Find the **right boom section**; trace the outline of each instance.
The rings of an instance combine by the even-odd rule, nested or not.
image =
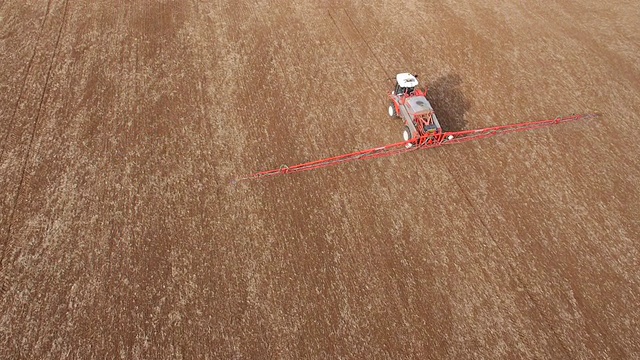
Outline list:
[[[237,179],[236,181],[256,179],[312,170],[336,165],[347,162],[392,156],[401,153],[422,149],[426,149],[472,141],[515,132],[527,131],[575,121],[596,118],[599,114],[580,114],[546,120],[485,128],[481,129],[452,132],[428,133],[416,138],[393,144],[309,162],[291,166],[282,165],[280,168],[256,173]]]

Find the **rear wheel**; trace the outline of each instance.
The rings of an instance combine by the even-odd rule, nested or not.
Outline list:
[[[411,132],[408,126],[405,126],[404,130],[403,131],[403,138],[405,142],[411,140],[412,138]],[[410,143],[405,144],[406,149],[407,148],[411,148],[413,145],[413,144],[409,142]]]
[[[388,112],[389,116],[393,118],[397,117],[397,115],[394,104],[392,103],[391,103],[388,108]]]

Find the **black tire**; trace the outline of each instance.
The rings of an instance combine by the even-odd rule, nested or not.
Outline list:
[[[407,126],[405,126],[403,130],[403,139],[405,142],[410,140],[413,139],[410,128]],[[410,142],[405,145],[406,148],[411,148],[413,145],[414,144]]]
[[[395,106],[393,102],[391,102],[388,109],[388,113],[391,118],[397,118],[398,116],[396,111]]]

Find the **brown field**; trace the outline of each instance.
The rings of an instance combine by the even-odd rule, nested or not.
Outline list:
[[[640,5],[626,0],[486,1],[470,5],[463,1],[265,0],[120,1],[0,0],[0,359],[223,358],[487,358],[549,358],[638,359],[640,351]],[[232,184],[233,179],[252,172],[400,141],[402,124],[386,116],[388,78],[406,70],[419,74],[446,129],[460,130],[550,118],[573,113],[598,112],[603,116],[594,120],[266,180]]]

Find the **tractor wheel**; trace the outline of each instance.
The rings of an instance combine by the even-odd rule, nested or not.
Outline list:
[[[397,115],[394,104],[392,102],[389,106],[388,111],[389,116],[396,119]]]
[[[408,141],[413,138],[412,137],[411,132],[408,126],[405,126],[404,130],[403,131],[403,137],[404,141]],[[413,145],[412,143],[408,143],[404,146],[407,148],[411,148]]]

